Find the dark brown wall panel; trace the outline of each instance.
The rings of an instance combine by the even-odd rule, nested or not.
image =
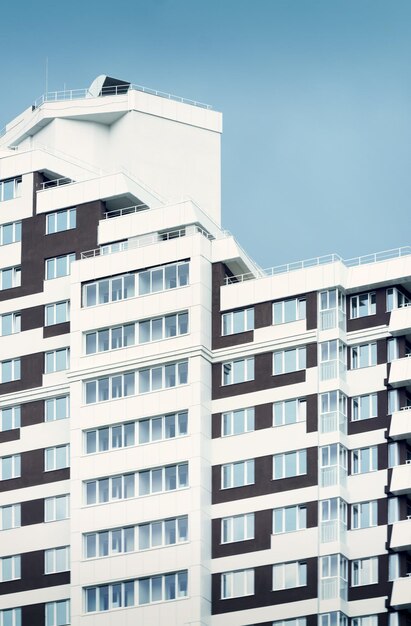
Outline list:
[[[39,400],[41,401],[36,401],[25,403],[21,405],[21,426],[23,427],[41,423],[44,421],[44,400]]]
[[[44,550],[40,550],[21,554],[21,579],[0,583],[0,595],[15,593],[36,589],[69,584],[70,582],[70,572],[66,572],[44,575]]]
[[[21,378],[18,380],[0,384],[0,395],[43,386],[42,385],[42,381],[44,362],[44,353],[38,353],[25,355],[21,357]]]
[[[66,480],[70,478],[70,469],[68,468],[44,472],[44,449],[38,449],[21,453],[21,477],[0,481],[0,492],[18,489],[37,485],[41,485],[62,480]]]
[[[386,311],[386,288],[381,288],[377,289],[370,289],[369,291],[376,291],[376,314],[353,319],[350,319],[351,303],[351,295],[347,297],[347,332],[365,329],[388,324],[390,317],[390,313]],[[366,293],[365,291],[360,293]]]
[[[26,501],[21,503],[21,525],[24,526],[42,523],[44,522],[44,498],[28,501]]]

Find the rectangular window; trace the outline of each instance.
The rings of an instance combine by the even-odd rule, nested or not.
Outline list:
[[[45,264],[45,280],[55,279],[56,278],[66,276],[70,274],[70,266],[73,261],[75,261],[76,256],[74,252],[70,254],[62,255],[57,257],[46,259]]]
[[[22,177],[16,177],[18,178],[9,179],[0,181],[0,202],[10,200],[21,196],[22,181]]]
[[[6,245],[21,241],[21,221],[17,221],[11,223],[0,225],[0,246]]]
[[[21,409],[20,405],[15,405],[17,406],[7,407],[0,409],[0,432],[11,430],[18,428],[20,428],[21,420]]]
[[[15,608],[0,610],[0,626],[22,626],[22,618],[21,607]]]
[[[307,509],[305,505],[296,505],[294,506],[286,507],[275,509],[273,511],[273,534],[277,534],[284,533],[293,532],[307,528]]]
[[[168,601],[186,597],[188,592],[187,588],[188,576],[187,570],[175,573],[155,576],[138,580],[138,592],[140,605],[162,601]]]
[[[21,331],[21,312],[16,312],[14,313],[10,313],[4,314],[0,316],[0,328],[1,336],[6,336],[17,333]]]
[[[21,525],[21,504],[15,504],[7,505],[0,507],[0,530],[6,530],[14,528],[19,528]]]
[[[138,550],[144,550],[151,549],[171,545],[188,541],[188,515],[179,517],[149,522],[141,524],[137,527],[138,533]]]
[[[306,450],[300,450],[287,453],[279,454],[273,456],[273,479],[279,479],[306,474],[307,472],[307,457]]]
[[[254,594],[254,569],[246,569],[227,572],[221,574],[221,599],[226,599],[245,596]]]
[[[367,528],[377,526],[377,500],[353,504],[352,507],[352,514],[351,518],[352,522],[352,529],[356,529]]]
[[[279,620],[272,622],[272,626],[306,626],[306,618],[294,618],[296,619]]]
[[[68,545],[61,547],[45,550],[44,557],[44,570],[45,574],[51,574],[68,571],[70,570],[70,549]]]
[[[122,553],[132,552],[136,549],[135,542],[135,526],[118,528],[85,534],[83,537],[84,556],[86,559],[110,556]]]
[[[68,322],[70,318],[70,301],[68,300],[58,302],[45,305],[45,326],[49,326],[62,323]]]
[[[21,363],[20,358],[16,358],[0,362],[1,383],[9,382],[21,379]]]
[[[360,474],[379,470],[378,469],[378,457],[377,453],[378,451],[377,446],[368,447],[359,449],[352,450],[352,474]]]
[[[249,540],[255,538],[254,529],[254,513],[244,514],[222,518],[221,523],[221,543],[228,543]]]
[[[6,268],[0,270],[0,290],[3,290],[22,286],[21,285],[21,268],[22,267],[18,266]]]
[[[387,311],[392,311],[392,310],[406,306],[410,303],[410,299],[397,289],[395,288],[388,288],[386,292],[386,307]]]
[[[389,390],[388,391],[388,415],[392,415],[396,411],[400,410],[400,397],[399,390],[397,389],[391,389]]]
[[[223,336],[240,333],[254,329],[254,307],[250,308],[232,311],[222,314],[222,334]]]
[[[281,426],[300,422],[306,420],[306,402],[305,398],[299,398],[297,399],[292,399],[273,403],[273,426]]]
[[[353,397],[352,402],[352,421],[357,421],[377,417],[378,412],[377,401],[377,393],[376,393]]]
[[[61,520],[68,519],[70,515],[70,497],[67,493],[63,495],[55,496],[53,497],[45,498],[45,522],[59,521]]]
[[[188,473],[188,462],[145,470],[138,472],[139,495],[144,496],[164,492],[177,490],[185,488],[189,486]]]
[[[69,444],[47,448],[45,450],[45,471],[51,471],[66,468],[70,466],[70,447]]]
[[[46,214],[46,234],[50,234],[54,233],[68,230],[76,228],[76,208],[69,209],[65,209]]]
[[[273,567],[273,591],[303,586],[307,585],[307,564],[304,562],[295,561],[295,562],[286,563],[275,565]]]
[[[244,486],[250,484],[254,484],[255,479],[254,472],[254,459],[242,461],[222,465],[221,472],[221,488],[224,489]]]
[[[393,442],[389,442],[388,445],[388,468],[392,468],[398,466],[400,463],[400,455],[399,444],[398,440]]]
[[[21,454],[16,454],[0,458],[0,480],[7,480],[20,477],[21,475]]]
[[[129,474],[119,475],[84,482],[85,490],[85,505],[91,505],[131,498],[135,496],[135,472]]]
[[[366,367],[373,366],[377,364],[377,346],[376,342],[351,347],[351,369],[358,369]]]
[[[319,626],[348,626],[348,619],[346,615],[340,612],[332,612],[328,613],[324,613],[319,616],[320,618],[318,622]]]
[[[394,337],[395,338],[391,338],[387,339],[387,363],[390,363],[395,360],[399,358],[399,343],[398,338]]]
[[[20,555],[14,555],[16,556],[11,556],[0,558],[0,582],[5,582],[22,578],[21,577],[21,559]]]
[[[71,624],[70,617],[70,599],[62,600],[59,601],[46,603],[45,607],[45,611],[46,621],[45,626],[65,626]]]
[[[139,370],[139,394],[146,393],[174,387],[187,384],[188,380],[188,361],[179,361],[181,362],[155,366],[147,369]]]
[[[130,372],[118,374],[108,377],[87,381],[84,383],[85,397],[86,404],[108,401],[109,400],[135,395],[135,384],[136,372]]]
[[[149,319],[138,322],[138,342],[141,343],[153,342],[189,333],[188,332],[188,311]]]
[[[188,411],[183,411],[178,413],[172,413],[160,416],[157,416],[144,419],[138,421],[139,441],[140,444],[148,443],[184,436],[188,434]]]
[[[134,446],[136,442],[135,437],[135,422],[127,422],[129,423],[118,424],[85,431],[84,434],[85,454],[91,454],[99,452],[104,452],[108,450],[124,448],[125,447]]]
[[[352,626],[378,626],[378,615],[367,615],[369,616],[364,616],[356,618],[352,618],[351,621]]]
[[[222,386],[240,383],[252,380],[254,380],[254,357],[248,357],[250,358],[240,359],[222,363]]]
[[[51,398],[45,400],[45,420],[46,422],[69,418],[70,413],[69,410],[70,409],[69,396],[61,396],[59,397]]]
[[[365,585],[374,584],[378,583],[378,558],[374,557],[370,558],[356,560],[352,561],[352,586],[360,586]]]
[[[65,370],[69,368],[70,358],[70,349],[68,347],[50,351],[45,353],[45,373],[47,374]]]
[[[276,375],[302,370],[306,368],[306,350],[305,346],[300,348],[296,348],[274,352],[273,355],[273,374]]]
[[[351,296],[350,301],[350,315],[351,319],[353,319],[376,314],[376,292],[371,292],[362,294],[359,295]]]
[[[253,406],[252,408],[234,410],[222,414],[221,422],[222,426],[222,437],[235,435],[254,431],[255,423],[255,411]]]
[[[306,298],[294,298],[278,302],[273,303],[273,324],[275,325],[306,319]]]
[[[92,283],[83,284],[83,307],[89,307],[134,297],[137,291],[138,295],[144,295],[185,286],[189,284],[189,261],[185,261],[164,266],[160,266],[139,272],[125,274],[103,279]]]

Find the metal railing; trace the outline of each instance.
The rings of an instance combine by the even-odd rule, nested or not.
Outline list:
[[[320,487],[327,487],[336,485],[340,485],[345,486],[347,479],[347,470],[343,466],[339,465],[333,465],[320,468]]]
[[[53,102],[100,97],[124,95],[131,91],[137,91],[174,101],[209,110],[212,109],[211,105],[198,101],[186,98],[140,85],[132,84],[122,84],[124,85],[107,86],[102,88],[98,96],[93,96],[88,89],[75,89],[50,92],[44,94],[34,101],[33,107],[37,109],[47,102]]]
[[[254,272],[249,272],[233,276],[225,277],[225,285],[230,285],[235,284],[249,280],[259,279],[303,269],[340,262],[347,267],[353,267],[361,265],[370,264],[411,255],[411,245],[403,247],[345,260],[337,254],[332,254],[291,263],[264,269],[257,276]]]
[[[139,212],[150,209],[146,204],[140,204],[115,210],[107,211],[105,213],[105,219],[110,219]]]
[[[81,253],[81,259],[85,259],[92,258],[124,251],[139,248],[182,237],[188,236],[192,236],[197,234],[201,234],[209,240],[215,239],[212,235],[198,226],[194,226],[191,231],[190,227],[159,233],[155,233],[124,241],[111,244],[107,244],[95,249],[87,251]]]
[[[42,190],[43,190],[55,187],[59,187],[59,186],[71,184],[77,182],[72,179],[66,177],[62,177],[57,179],[46,181],[42,183],[41,184]]]
[[[325,543],[332,542],[340,540],[344,540],[347,528],[346,524],[342,521],[338,519],[323,521],[321,523],[321,543]]]
[[[332,412],[324,413],[320,414],[320,432],[323,434],[340,431],[345,435],[347,431],[347,418],[339,411],[334,411]]]
[[[340,309],[333,308],[335,309],[328,309],[320,311],[320,330],[328,330],[336,328],[338,318],[338,325],[340,329],[344,331],[346,327],[346,316],[345,312]]]

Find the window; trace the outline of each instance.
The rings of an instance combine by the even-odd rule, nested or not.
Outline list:
[[[306,449],[292,452],[274,455],[273,458],[273,479],[279,479],[306,474],[307,472],[307,460]]]
[[[130,396],[135,394],[135,372],[133,371],[94,380],[86,381],[84,385],[85,387],[85,400],[87,404],[106,401],[117,398]]]
[[[136,282],[139,296],[188,285],[189,279],[189,262],[184,261],[177,263],[153,268],[139,272],[119,275],[83,285],[83,306],[89,307],[134,297],[136,293]]]
[[[372,394],[368,394],[360,396],[353,397],[352,402],[352,420],[357,421],[377,417],[377,413],[378,409],[377,404],[377,393]]]
[[[392,468],[398,466],[400,463],[400,453],[399,444],[398,440],[393,442],[389,442],[388,445],[388,468]]]
[[[254,476],[254,459],[250,460],[242,461],[222,465],[221,473],[222,481],[221,489],[225,489],[244,486],[249,484],[253,484],[255,479]]]
[[[320,615],[319,626],[348,626],[348,619],[346,615],[340,612],[332,612],[328,613],[324,613]]]
[[[281,620],[272,622],[272,626],[306,626],[306,618],[294,618],[296,619]]]
[[[320,527],[321,534],[320,543],[326,543],[338,540],[345,541],[345,532],[347,529],[347,513],[348,509],[347,504],[342,498],[330,498],[319,501]]]
[[[307,585],[307,564],[303,562],[294,561],[296,562],[285,563],[276,565],[273,566],[273,591],[303,586]]]
[[[135,526],[119,528],[90,533],[84,535],[84,556],[86,559],[100,557],[104,557],[117,554],[131,552],[135,550]]]
[[[45,626],[65,626],[70,624],[70,599],[62,600],[59,601],[46,603],[45,608],[46,623]]]
[[[339,597],[344,600],[347,600],[347,578],[348,564],[347,559],[340,554],[332,554],[321,557],[319,565],[320,579],[320,595],[322,600],[328,600]]]
[[[45,400],[45,422],[52,421],[68,418],[70,414],[69,411],[70,405],[69,400],[69,396],[60,396],[62,397],[51,398]]]
[[[367,528],[372,527],[377,525],[377,501],[376,500],[354,504],[352,506],[352,529],[356,529]]]
[[[227,543],[247,540],[254,539],[254,513],[245,514],[222,518],[221,523],[221,543]]]
[[[226,599],[245,596],[254,594],[254,569],[245,569],[243,570],[234,571],[223,573],[221,575],[221,599]]]
[[[377,364],[377,346],[376,341],[372,343],[364,344],[352,347],[351,350],[351,369],[357,369],[372,366]]]
[[[399,501],[398,497],[390,497],[392,498],[388,498],[388,518],[387,522],[388,524],[392,524],[400,520],[400,508]]]
[[[58,302],[45,305],[45,325],[49,326],[66,322],[68,322],[70,318],[70,301],[68,300]]]
[[[21,363],[20,358],[15,358],[17,359],[12,359],[0,362],[1,370],[1,383],[12,382],[10,381],[20,380],[21,376]]]
[[[304,529],[307,527],[307,510],[305,505],[296,505],[294,506],[286,507],[275,509],[273,511],[273,533],[276,534],[292,532]]]
[[[185,334],[188,332],[188,312],[182,312],[180,313],[150,319],[141,321],[138,323],[139,343],[144,343],[156,341],[173,337]]]
[[[1,315],[0,327],[1,335],[5,336],[21,332],[21,312],[15,313],[10,313]]]
[[[370,558],[356,560],[352,561],[352,586],[360,586],[365,585],[374,584],[378,583],[378,558],[374,557]]]
[[[0,507],[0,530],[6,530],[14,528],[19,528],[21,525],[21,504],[12,504]]]
[[[0,582],[5,582],[22,578],[21,577],[21,559],[20,555],[11,556],[5,557],[0,558]]]
[[[305,398],[298,398],[300,399],[295,399],[276,402],[273,405],[273,426],[279,426],[286,425],[306,420],[306,402]]]
[[[222,414],[222,436],[224,437],[254,431],[254,422],[255,414],[254,407],[250,408],[240,409],[228,412]]]
[[[391,389],[389,390],[388,391],[388,415],[392,415],[396,411],[400,410],[400,397],[399,390],[397,389]]]
[[[278,302],[273,303],[273,324],[281,324],[291,322],[298,320],[302,320],[306,318],[306,298],[294,298]]]
[[[45,554],[44,568],[45,574],[50,574],[62,572],[69,571],[70,567],[70,550],[69,546],[61,547],[45,550],[44,556]]]
[[[70,518],[69,517],[70,501],[70,497],[68,494],[56,496],[53,497],[45,498],[45,522],[57,521]]]
[[[188,431],[188,415],[187,411],[176,413],[172,413],[161,416],[157,416],[141,420],[138,421],[139,437],[139,443],[141,444],[173,438],[187,435]]]
[[[3,290],[11,288],[20,287],[21,285],[21,266],[14,266],[16,267],[11,267],[0,270],[0,290]]]
[[[17,242],[21,241],[21,221],[13,222],[12,223],[4,224],[0,226],[0,246],[6,245]]]
[[[89,454],[106,451],[112,449],[117,449],[135,445],[135,422],[129,422],[127,423],[114,425],[91,430],[85,431],[85,453]]]
[[[376,292],[370,292],[368,293],[352,296],[350,300],[351,304],[350,313],[351,319],[372,315],[376,314]]]
[[[21,477],[21,458],[20,454],[14,454],[16,455],[7,456],[0,458],[0,480],[6,480]]]
[[[356,618],[352,618],[351,621],[352,626],[378,626],[378,615],[367,615],[369,616],[364,616]]]
[[[254,379],[254,357],[248,357],[250,358],[240,359],[223,363],[222,366],[222,385],[227,385],[239,383],[252,380]]]
[[[66,209],[50,213],[46,215],[46,234],[50,234],[67,230],[76,228],[76,208]]]
[[[395,288],[388,288],[386,292],[386,307],[387,311],[392,311],[392,310],[406,306],[410,303],[410,299],[397,289]]]
[[[69,467],[70,463],[70,448],[69,444],[59,446],[47,448],[45,450],[45,471],[51,471],[65,468]]]
[[[287,373],[304,369],[306,368],[306,350],[305,346],[300,348],[291,349],[275,352],[273,354],[273,374],[275,375]]]
[[[390,553],[388,559],[388,580],[393,581],[401,577],[400,568],[400,555],[397,553],[394,554]]]
[[[74,252],[70,254],[62,255],[57,257],[46,259],[45,266],[45,280],[55,279],[56,278],[66,276],[70,274],[70,266],[73,261],[75,261],[76,256]]]
[[[10,200],[21,196],[22,178],[18,176],[17,178],[4,180],[0,181],[0,202]]]
[[[145,550],[174,544],[188,541],[188,516],[178,517],[145,523],[138,526],[138,546],[139,550]]]
[[[166,601],[173,600],[187,596],[187,571],[180,572],[141,579],[139,581],[139,605],[161,601]]]
[[[223,336],[240,333],[254,329],[254,308],[249,308],[229,312],[222,314],[222,334]]]
[[[320,432],[322,433],[335,432],[336,430],[340,430],[345,433],[347,428],[346,420],[347,412],[347,398],[340,390],[335,390],[320,394],[319,402],[320,424]]]
[[[179,464],[145,470],[138,472],[139,484],[139,495],[143,496],[167,491],[171,491],[181,489],[188,487],[188,463],[179,463]]]
[[[69,362],[70,350],[68,347],[50,351],[45,353],[45,373],[52,373],[65,370],[69,368]]]
[[[113,476],[84,482],[85,488],[85,504],[90,505],[131,498],[135,496],[135,473]]]
[[[15,405],[17,406],[7,407],[0,409],[0,432],[11,430],[18,428],[20,428],[21,409],[20,405]]]
[[[148,369],[139,370],[139,393],[145,393],[187,384],[188,380],[188,361],[181,361],[181,362],[155,366]]]
[[[370,447],[358,449],[352,451],[352,474],[358,474],[365,473],[378,470],[377,446]]]
[[[399,343],[398,338],[394,337],[396,338],[391,338],[387,339],[387,362],[389,363],[399,358]]]
[[[22,626],[21,608],[12,608],[8,609],[0,610],[0,626]]]

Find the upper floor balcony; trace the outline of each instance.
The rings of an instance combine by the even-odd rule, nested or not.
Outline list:
[[[407,516],[409,517],[405,520],[395,522],[392,527],[392,533],[390,543],[390,548],[396,551],[402,551],[411,550],[411,516]]]
[[[390,438],[395,440],[402,439],[407,439],[411,438],[411,406],[406,406],[399,410],[394,412],[392,415],[389,433]]]
[[[398,335],[411,334],[411,308],[410,304],[407,304],[391,311],[389,326],[388,331],[394,336]]]
[[[391,605],[397,610],[411,609],[411,577],[409,574],[408,576],[397,579],[393,581],[393,585],[391,599]]]
[[[411,354],[406,355],[406,356],[392,361],[391,364],[389,376],[389,384],[394,387],[401,387],[406,386],[411,384]]]
[[[390,490],[394,495],[398,495],[411,494],[411,461],[407,461],[406,463],[396,466],[392,469],[392,473],[390,485]]]

